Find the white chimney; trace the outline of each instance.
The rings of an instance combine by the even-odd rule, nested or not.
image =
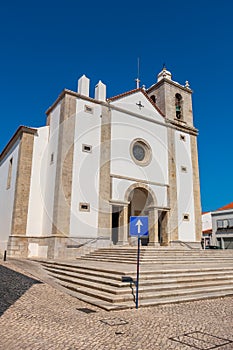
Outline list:
[[[99,100],[100,101],[106,101],[106,86],[107,85],[103,84],[100,80],[97,85],[95,87],[95,99]]]
[[[78,80],[78,93],[85,96],[89,97],[89,93],[90,79],[88,78],[84,75]]]

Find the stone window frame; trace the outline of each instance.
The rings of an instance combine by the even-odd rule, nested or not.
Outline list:
[[[54,153],[53,151],[50,155],[50,164],[51,166],[54,162]]]
[[[82,144],[82,152],[91,153],[92,153],[92,145],[84,144]]]
[[[133,140],[130,145],[130,153],[131,157],[135,163],[136,164],[140,166],[146,166],[150,164],[152,157],[152,150],[148,142],[145,140],[141,138],[137,138]],[[143,148],[145,152],[145,156],[143,160],[140,160],[142,161],[136,159],[133,153],[133,149],[135,145],[136,145],[138,144]]]
[[[190,217],[189,213],[184,213],[183,216],[183,221],[190,221]]]
[[[176,113],[176,117],[175,119],[179,121],[183,121],[183,98],[181,94],[180,93],[176,93],[175,96],[175,105]]]
[[[6,189],[10,189],[11,185],[12,175],[13,161],[13,157],[11,157],[9,161],[8,171],[7,180],[7,184]]]
[[[93,107],[89,105],[84,105],[84,110],[86,113],[93,114]]]
[[[187,173],[187,167],[182,165],[181,168],[181,172],[186,173]]]
[[[180,140],[186,142],[186,136],[182,134],[180,134]]]
[[[151,95],[150,98],[153,102],[154,103],[156,104],[156,101],[157,99],[155,95]]]
[[[90,203],[88,203],[80,202],[79,205],[79,211],[86,212],[90,212]]]

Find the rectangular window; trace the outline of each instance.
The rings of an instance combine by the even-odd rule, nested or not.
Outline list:
[[[185,221],[189,221],[189,214],[185,213],[184,215],[183,213],[183,220]]]
[[[88,113],[93,114],[93,108],[91,106],[85,105],[84,107],[84,111]]]
[[[183,166],[181,166],[181,171],[183,172],[187,172],[187,167]]]
[[[217,229],[219,229],[223,228],[223,220],[217,220]]]
[[[79,203],[79,210],[85,212],[90,212],[90,204],[88,203]]]
[[[90,145],[83,144],[82,147],[82,151],[85,152],[91,153],[92,151],[92,146]]]
[[[7,184],[7,188],[8,190],[11,186],[12,172],[13,161],[13,158],[11,158],[9,162],[8,171]]]
[[[50,164],[53,164],[54,162],[54,153],[51,153],[50,160]]]
[[[233,218],[228,220],[229,222],[229,228],[233,228]]]

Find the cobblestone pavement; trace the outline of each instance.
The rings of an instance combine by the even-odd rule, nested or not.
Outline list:
[[[37,280],[17,267],[11,261],[0,262],[0,350],[36,350],[40,349],[65,350],[138,350],[189,350],[193,349],[208,350],[213,349],[226,350],[233,349],[233,298],[229,297],[210,300],[167,305],[148,308],[108,312],[82,302],[48,285]]]

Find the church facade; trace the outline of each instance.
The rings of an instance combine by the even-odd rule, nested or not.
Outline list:
[[[0,251],[7,250],[8,255],[21,257],[68,258],[77,253],[77,247],[87,247],[91,249],[116,245],[135,245],[135,240],[130,236],[129,223],[131,216],[147,216],[149,224],[149,237],[142,240],[142,244],[156,247],[178,245],[182,242],[194,246],[199,246],[201,241],[201,210],[197,142],[198,130],[193,126],[192,92],[187,81],[184,86],[173,81],[170,72],[165,68],[158,74],[157,82],[149,88],[138,88],[111,98],[106,99],[106,87],[101,81],[96,85],[94,98],[89,96],[89,79],[83,75],[78,82],[78,92],[64,90],[47,112],[47,124],[41,128],[20,127],[1,153],[0,161]]]

